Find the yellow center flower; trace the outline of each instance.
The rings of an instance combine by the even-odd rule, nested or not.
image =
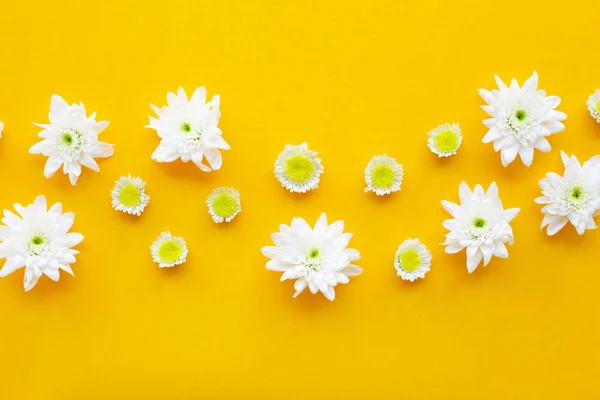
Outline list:
[[[412,272],[416,270],[421,264],[421,258],[416,250],[412,249],[407,249],[409,250],[404,251],[400,257],[401,268],[407,272]]]
[[[237,209],[238,205],[236,198],[230,193],[222,192],[215,197],[212,202],[212,207],[215,213],[224,218],[227,218],[235,214]]]
[[[161,244],[159,249],[158,254],[161,260],[168,263],[177,261],[182,254],[183,250],[180,244],[173,240],[167,240]]]
[[[289,158],[285,161],[285,173],[288,178],[292,181],[296,183],[303,183],[310,179],[315,171],[315,167],[313,161],[304,155],[296,155]]]
[[[446,153],[451,152],[455,150],[458,144],[458,138],[457,134],[453,131],[448,129],[448,130],[443,131],[436,135],[434,140],[436,148],[442,152]]]
[[[128,207],[135,206],[140,203],[141,198],[141,194],[138,188],[132,183],[128,183],[122,188],[119,194],[119,199],[122,204]]]
[[[393,168],[389,165],[385,164],[380,164],[375,166],[372,170],[371,175],[372,184],[377,187],[383,189],[388,188],[392,186],[396,177],[396,173]]]

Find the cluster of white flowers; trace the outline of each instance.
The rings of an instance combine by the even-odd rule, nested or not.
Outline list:
[[[349,282],[349,277],[359,275],[363,270],[354,264],[360,257],[358,250],[347,248],[352,234],[343,233],[344,221],[329,224],[324,212],[312,228],[303,218],[294,218],[290,226],[284,224],[271,236],[275,246],[264,247],[261,252],[271,260],[266,263],[266,269],[283,272],[281,280],[295,280],[295,297],[308,288],[311,293],[321,292],[328,300],[335,300],[335,286]],[[6,258],[0,276],[5,276],[25,266],[24,285],[26,292],[34,287],[42,275],[58,281],[60,269],[73,275],[71,266],[78,252],[71,248],[84,240],[81,234],[69,232],[74,220],[74,213],[62,213],[62,203],[57,203],[48,209],[45,196],[38,196],[30,206],[13,205],[18,215],[5,209],[0,230],[0,258]],[[538,76],[535,72],[521,87],[514,78],[508,86],[496,75],[497,90],[478,90],[486,104],[481,108],[492,117],[483,121],[488,130],[482,140],[483,144],[493,142],[494,151],[500,152],[502,165],[506,167],[519,156],[526,166],[532,165],[535,148],[545,153],[551,150],[547,137],[563,130],[566,114],[556,110],[562,99],[538,89]],[[161,108],[151,105],[158,117],[149,117],[149,128],[154,129],[161,140],[151,158],[159,162],[191,161],[201,170],[207,172],[220,169],[222,165],[221,151],[230,149],[218,125],[221,115],[219,94],[207,101],[205,87],[198,87],[189,99],[183,88],[167,94],[167,105]],[[514,237],[510,222],[519,214],[520,208],[504,209],[494,181],[486,191],[478,183],[473,190],[463,181],[459,187],[459,204],[443,200],[441,206],[453,216],[442,224],[448,231],[444,243],[446,253],[456,253],[465,249],[467,270],[470,274],[482,263],[486,267],[493,257],[508,258],[507,245],[513,245]],[[38,135],[42,140],[30,147],[30,153],[47,156],[44,174],[49,179],[60,167],[75,186],[84,166],[99,172],[96,159],[113,156],[113,146],[97,139],[110,122],[97,122],[95,112],[88,116],[83,103],[69,105],[61,96],[52,95],[48,124],[35,124],[43,129]],[[561,152],[565,174],[548,173],[539,183],[543,195],[534,200],[543,206],[542,228],[550,235],[554,235],[570,221],[579,235],[597,227],[594,218],[600,214],[600,156],[593,157],[582,165],[575,156]],[[317,153],[305,142],[298,145],[286,145],[275,161],[274,175],[289,192],[304,193],[318,188],[324,167]],[[364,170],[365,192],[372,192],[379,196],[388,195],[401,189],[404,173],[403,166],[392,157],[384,154],[373,156]],[[393,264],[399,277],[410,282],[424,278],[431,266],[432,254],[419,239],[408,238],[398,246]],[[146,183],[139,177],[128,175],[119,177],[110,193],[114,210],[140,217],[149,203],[150,197],[146,192]],[[161,268],[175,266],[186,262],[188,251],[186,240],[163,231],[150,247],[151,258]],[[216,187],[206,200],[209,215],[215,223],[231,222],[241,210],[240,193],[232,187]],[[445,123],[427,133],[427,147],[441,159],[455,155],[463,140],[460,125]],[[600,124],[600,89],[588,97],[587,106],[591,116]],[[0,138],[5,124],[0,122]]]

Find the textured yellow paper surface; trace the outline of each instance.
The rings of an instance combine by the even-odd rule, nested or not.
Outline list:
[[[85,235],[72,278],[65,274],[57,284],[45,278],[29,293],[22,293],[22,270],[0,281],[1,399],[367,398],[590,399],[599,397],[600,235],[594,230],[579,238],[570,225],[552,239],[540,232],[541,208],[532,202],[539,192],[537,182],[548,171],[562,172],[560,148],[585,160],[600,151],[600,127],[589,116],[584,102],[598,86],[598,2],[583,1],[554,6],[543,1],[463,2],[335,1],[57,1],[5,1],[0,14],[0,119],[7,124],[0,145],[0,208],[12,208],[13,201],[28,205],[40,192],[76,214],[74,230]],[[294,300],[292,282],[279,283],[279,274],[265,270],[260,248],[271,243],[269,235],[297,215],[313,223],[324,210],[332,221],[344,218],[352,246],[361,251],[364,274],[338,289],[335,303],[306,293]],[[536,153],[531,169],[517,162],[504,169],[492,146],[479,143],[486,131],[477,88],[495,88],[493,73],[522,82],[537,69],[541,88],[564,99],[558,109],[568,114],[566,131],[551,137],[552,153]],[[182,85],[189,93],[200,84],[222,97],[222,129],[233,150],[224,153],[223,170],[206,175],[190,163],[157,164],[149,158],[159,139],[145,127],[151,104],[164,105],[166,93]],[[489,266],[467,274],[464,254],[446,256],[438,243],[444,240],[442,199],[457,201],[460,180],[487,185],[495,179],[505,206],[523,209],[513,224],[516,241],[507,260],[494,259]],[[55,92],[98,113],[98,119],[112,121],[100,140],[116,144],[114,157],[100,161],[101,173],[85,170],[75,188],[62,173],[46,180],[42,174],[45,158],[27,154],[39,131],[31,122],[46,122],[50,97]],[[273,162],[285,145],[305,141],[322,156],[325,169],[319,190],[303,196],[288,194],[273,177]],[[404,165],[405,177],[401,192],[385,199],[364,193],[363,169],[372,154],[388,153]],[[408,237],[419,237],[433,252],[433,267],[425,280],[412,284],[399,281],[392,266],[396,246]],[[138,220],[110,209],[110,190],[116,178],[129,173],[145,178],[151,204]],[[150,261],[149,246],[163,229],[185,237],[191,250],[186,264],[173,270],[160,270]],[[243,211],[230,225],[214,225],[203,203],[215,186],[232,185],[241,192]],[[457,157],[440,161],[426,148],[426,132],[444,122],[460,122],[465,139]]]

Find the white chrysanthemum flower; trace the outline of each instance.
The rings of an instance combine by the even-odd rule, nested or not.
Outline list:
[[[50,124],[34,124],[44,129],[37,135],[44,140],[33,145],[28,152],[32,154],[41,154],[48,157],[44,170],[44,176],[49,179],[62,165],[64,173],[69,175],[69,179],[72,185],[75,185],[82,171],[82,165],[95,171],[100,170],[95,158],[104,158],[112,156],[114,152],[113,145],[98,141],[98,136],[110,123],[106,121],[96,122],[95,117],[96,113],[93,113],[88,117],[83,103],[70,105],[61,97],[56,94],[52,96],[49,116]]]
[[[291,192],[297,192],[304,193],[318,187],[320,179],[320,175],[324,172],[324,168],[321,163],[321,159],[317,157],[317,153],[308,149],[308,143],[304,142],[299,145],[286,145],[283,151],[279,154],[275,164],[275,168],[274,173],[281,185]]]
[[[403,176],[403,167],[393,158],[384,154],[374,156],[368,163],[365,169],[365,180],[367,187],[365,188],[365,192],[371,191],[380,196],[392,193],[400,190]]]
[[[333,301],[335,297],[334,287],[339,283],[349,283],[349,277],[358,275],[362,272],[361,268],[350,263],[360,259],[359,251],[347,247],[352,234],[343,232],[344,222],[340,220],[328,225],[326,214],[323,213],[312,229],[303,218],[294,218],[290,226],[280,224],[280,232],[274,233],[271,237],[276,246],[267,246],[262,248],[262,253],[271,260],[265,265],[268,270],[284,272],[280,280],[295,279],[294,287],[296,291],[293,297],[298,296],[307,286],[313,295],[320,291],[327,299]]]
[[[428,146],[432,152],[438,155],[438,157],[447,157],[455,155],[462,142],[462,137],[460,128],[457,123],[450,124],[446,123],[438,126],[433,130],[428,133]]]
[[[398,275],[405,280],[413,281],[420,278],[424,278],[426,273],[430,270],[432,255],[425,245],[421,243],[419,239],[415,239],[409,238],[402,243],[397,249],[394,265]]]
[[[222,164],[222,157],[220,149],[229,151],[230,147],[222,137],[222,132],[218,125],[221,114],[220,109],[220,95],[214,95],[211,101],[206,103],[206,91],[204,87],[197,88],[189,101],[184,89],[180,87],[177,94],[170,92],[166,95],[168,105],[161,108],[151,105],[159,118],[149,117],[150,123],[147,127],[156,130],[161,142],[152,155],[152,159],[161,162],[170,162],[180,159],[184,162],[192,161],[203,171],[207,172],[220,169]],[[203,163],[203,158],[207,161],[208,165]]]
[[[481,141],[485,143],[494,142],[494,151],[501,151],[501,158],[503,166],[507,166],[519,155],[523,163],[527,166],[532,165],[534,149],[549,153],[551,147],[546,137],[550,135],[564,130],[564,124],[560,122],[566,119],[567,115],[554,109],[560,104],[561,100],[558,96],[546,96],[545,90],[537,90],[538,84],[538,76],[535,71],[521,88],[515,79],[511,80],[510,88],[506,86],[498,76],[495,77],[499,90],[488,91],[483,89],[479,89],[479,94],[487,104],[481,108],[492,117],[483,121],[484,125],[490,129]]]
[[[112,202],[112,207],[118,211],[138,216],[142,213],[149,202],[150,198],[145,192],[146,183],[139,177],[133,177],[129,175],[126,177],[123,176],[115,182],[115,185],[111,192]]]
[[[483,259],[485,267],[493,257],[508,258],[508,252],[505,243],[513,244],[514,240],[512,228],[509,224],[519,212],[519,208],[504,209],[498,195],[497,185],[493,181],[485,194],[481,185],[476,185],[472,193],[467,183],[461,182],[459,190],[460,205],[446,201],[442,201],[442,205],[454,218],[444,221],[443,226],[450,231],[446,236],[446,241],[442,244],[447,246],[445,252],[450,254],[459,252],[466,247],[468,273],[472,273]]]
[[[542,212],[544,216],[541,228],[547,227],[547,235],[553,235],[560,231],[569,221],[576,229],[577,233],[581,235],[588,229],[596,228],[594,217],[600,213],[600,156],[593,157],[581,166],[574,154],[569,158],[565,152],[561,151],[561,157],[565,168],[564,177],[554,173],[549,173],[539,182],[543,196],[537,198],[535,202],[544,205]]]
[[[0,259],[5,257],[6,261],[0,273],[0,277],[6,276],[18,269],[25,267],[24,280],[24,291],[29,291],[35,286],[42,275],[46,275],[55,282],[60,278],[59,269],[74,275],[70,265],[76,261],[74,256],[80,252],[71,248],[83,240],[82,234],[68,232],[74,221],[74,214],[70,212],[62,214],[62,203],[56,203],[48,210],[46,199],[42,194],[35,199],[34,203],[25,207],[15,202],[14,207],[20,216],[5,209],[2,221],[5,225],[0,227]]]
[[[600,122],[600,89],[597,89],[594,93],[589,96],[587,103],[588,108],[591,115],[599,124]]]
[[[188,252],[185,240],[181,237],[173,237],[170,232],[162,232],[159,236],[153,243],[150,248],[153,261],[158,264],[159,268],[172,267],[185,263]]]
[[[214,222],[219,223],[232,221],[237,214],[241,211],[241,205],[239,192],[233,188],[219,187],[214,190],[207,200],[208,211]]]

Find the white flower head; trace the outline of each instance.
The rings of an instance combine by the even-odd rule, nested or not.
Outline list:
[[[286,145],[283,151],[279,154],[275,164],[274,174],[281,185],[291,192],[297,192],[304,193],[318,187],[320,179],[320,175],[324,172],[324,168],[316,152],[309,150],[307,143],[305,142],[299,145]]]
[[[592,117],[599,123],[600,123],[600,89],[597,89],[594,93],[589,96],[587,103],[588,109]]]
[[[405,280],[413,281],[420,278],[424,278],[426,273],[430,270],[432,255],[425,245],[421,243],[419,239],[415,239],[409,238],[402,243],[398,248],[395,258],[394,266],[397,271],[398,276]]]
[[[96,113],[93,113],[88,117],[83,103],[70,105],[61,97],[55,94],[51,98],[49,118],[51,124],[34,124],[43,129],[38,136],[44,140],[33,145],[28,152],[32,154],[41,154],[48,157],[44,170],[44,176],[49,179],[62,165],[64,174],[68,174],[71,184],[75,185],[82,171],[82,165],[95,171],[99,171],[99,167],[94,158],[104,158],[112,156],[114,152],[113,145],[98,141],[98,136],[110,123],[106,121],[96,122],[95,117]]]
[[[600,156],[593,157],[581,166],[578,160],[574,155],[568,157],[566,153],[561,150],[561,156],[565,169],[563,176],[550,172],[539,182],[543,196],[536,198],[536,203],[543,204],[542,212],[544,216],[541,228],[547,227],[547,235],[554,235],[569,222],[576,228],[577,233],[581,235],[588,229],[596,228],[594,217],[600,213]]]
[[[188,252],[185,240],[181,237],[173,237],[170,232],[162,232],[159,236],[153,243],[150,248],[153,261],[158,264],[159,268],[172,267],[185,263]]]
[[[374,156],[368,163],[364,171],[366,185],[365,192],[371,191],[380,196],[392,193],[400,190],[403,176],[403,167],[393,158],[384,154]]]
[[[519,208],[504,209],[498,195],[497,185],[494,181],[485,193],[481,185],[476,185],[472,193],[467,183],[461,182],[459,190],[460,205],[443,200],[442,205],[454,218],[444,221],[443,226],[451,232],[446,234],[446,241],[442,244],[446,246],[445,252],[450,254],[459,252],[466,247],[468,273],[472,273],[478,266],[483,259],[485,267],[493,257],[508,258],[508,253],[505,243],[513,244],[514,240],[512,228],[509,223],[520,212]]]
[[[56,203],[48,210],[46,199],[42,194],[35,199],[34,203],[25,207],[17,203],[13,205],[19,216],[8,210],[4,210],[3,226],[0,226],[0,258],[5,258],[6,262],[0,272],[0,277],[6,276],[20,268],[25,267],[24,280],[24,291],[30,291],[37,283],[41,276],[45,275],[54,281],[58,281],[60,277],[59,271],[62,270],[72,275],[74,275],[70,265],[76,261],[75,256],[79,252],[71,248],[83,240],[82,234],[69,232],[74,220],[74,214],[70,212],[62,214],[62,203]]]
[[[233,188],[224,187],[220,187],[215,189],[206,201],[208,207],[208,211],[214,222],[219,223],[232,221],[241,210],[240,195],[238,191]]]
[[[456,154],[462,142],[462,136],[460,128],[457,123],[450,124],[446,123],[438,126],[433,130],[428,133],[428,146],[432,152],[438,155],[438,157],[448,157]]]
[[[149,117],[150,123],[147,127],[156,130],[161,142],[152,155],[152,159],[161,162],[170,162],[180,159],[184,162],[192,161],[203,171],[207,172],[220,169],[222,164],[222,157],[220,149],[229,151],[230,147],[222,137],[222,132],[218,125],[221,114],[220,109],[220,95],[214,95],[211,101],[205,103],[206,99],[206,91],[204,87],[197,88],[189,100],[184,89],[180,87],[177,94],[170,92],[166,95],[168,105],[161,108],[151,105],[152,109],[156,112],[158,118]],[[203,163],[203,159],[207,161],[208,165]]]
[[[358,275],[362,272],[361,268],[351,263],[360,259],[359,251],[347,247],[352,234],[343,232],[344,222],[340,220],[328,225],[326,215],[324,212],[317,221],[312,229],[303,218],[294,218],[290,226],[280,224],[280,231],[270,235],[276,246],[267,246],[262,248],[262,253],[271,260],[265,265],[268,270],[284,272],[280,281],[291,279],[295,280],[294,287],[296,291],[293,297],[298,296],[307,286],[313,295],[320,291],[327,299],[333,301],[335,297],[334,287],[339,283],[349,283],[349,277]]]
[[[534,149],[549,153],[551,147],[546,137],[550,135],[564,130],[564,124],[560,122],[566,119],[567,115],[554,109],[560,104],[561,100],[558,96],[546,96],[545,91],[537,89],[538,85],[538,76],[536,72],[520,87],[515,79],[511,80],[510,88],[506,86],[497,75],[496,80],[499,90],[488,91],[483,89],[479,89],[479,94],[487,104],[481,108],[493,118],[482,121],[489,130],[482,140],[483,144],[493,142],[495,151],[500,151],[502,164],[506,167],[519,155],[523,163],[527,166],[532,165]]]
[[[145,192],[146,183],[139,177],[133,177],[129,175],[126,177],[123,176],[115,182],[115,185],[111,192],[112,202],[112,206],[115,210],[138,216],[142,213],[149,202],[150,198]]]

